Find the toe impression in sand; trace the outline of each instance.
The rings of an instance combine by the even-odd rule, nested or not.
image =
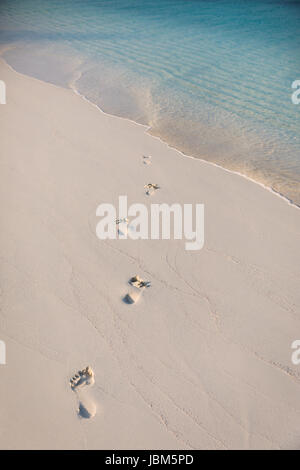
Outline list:
[[[93,385],[95,381],[94,377],[94,373],[90,366],[85,367],[87,368],[78,371],[78,373],[74,375],[70,381],[70,385],[73,391],[74,390],[81,387],[88,385]]]
[[[161,188],[157,185],[159,184],[153,183],[149,183],[145,185],[144,188],[146,190],[146,194],[149,195],[151,195],[157,190]]]
[[[129,284],[133,286],[142,289],[140,288],[149,287],[151,286],[151,283],[149,281],[145,281],[142,279],[137,275],[136,275],[129,280]]]

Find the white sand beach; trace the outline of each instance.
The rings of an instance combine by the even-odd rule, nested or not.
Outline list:
[[[0,339],[6,343],[6,365],[0,365],[0,449],[300,449],[300,366],[292,363],[292,342],[300,337],[300,210],[258,184],[209,163],[184,156],[147,132],[146,128],[130,121],[105,114],[75,93],[19,74],[1,60],[0,77],[7,86],[7,105],[0,105],[1,197],[1,286]],[[185,251],[185,240],[99,240],[96,235],[96,208],[103,202],[118,204],[118,195],[127,195],[129,203],[203,203],[205,207],[205,244],[200,251]],[[135,274],[152,283],[135,304],[122,301],[131,288],[128,281]],[[89,365],[94,373],[75,378],[73,384],[84,384],[82,389],[70,387],[70,379]],[[159,183],[160,189],[151,197],[146,196],[144,186],[150,182]],[[143,156],[151,155],[151,164],[144,164]]]

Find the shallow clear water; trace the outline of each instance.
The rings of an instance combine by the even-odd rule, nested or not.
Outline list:
[[[291,100],[293,80],[300,79],[300,1],[277,0],[8,0],[0,2],[0,45],[12,44],[16,47],[5,52],[4,56],[10,64],[20,71],[57,84],[74,87],[105,111],[132,119],[151,126],[151,131],[185,153],[218,163],[227,168],[238,171],[269,186],[300,205],[300,105],[294,105]]]

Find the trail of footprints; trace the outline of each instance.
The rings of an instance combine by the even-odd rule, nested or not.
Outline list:
[[[136,303],[140,298],[145,289],[151,287],[151,282],[142,280],[138,275],[134,275],[129,281],[130,286],[131,284],[131,289],[126,295],[123,299],[124,303],[131,304]],[[118,231],[119,235],[124,233],[127,231],[129,222],[127,218],[122,219],[117,219],[116,223],[119,226]],[[144,187],[146,195],[151,196],[154,192],[161,188],[155,183],[147,183]],[[143,155],[142,160],[144,164],[148,165],[152,164],[152,157]],[[126,228],[123,226],[126,225]]]
[[[95,382],[95,375],[93,370],[89,365],[87,367],[77,372],[70,380],[70,386],[73,392],[76,393],[78,401],[78,406],[77,410],[78,414],[81,418],[89,419],[95,416],[97,409],[95,401],[89,396],[89,388],[93,386]],[[137,302],[146,288],[150,287],[151,283],[142,279],[137,274],[128,280],[131,287],[130,290],[123,299],[124,302],[128,304],[133,304]],[[123,218],[115,220],[118,227],[118,231],[119,235],[125,235],[128,229],[129,219],[127,218]],[[146,195],[150,196],[160,187],[155,183],[147,183],[144,187]],[[142,160],[145,165],[150,165],[152,162],[152,156],[143,156]]]
[[[79,417],[88,419],[93,418],[96,414],[97,408],[95,402],[89,394],[89,389],[95,384],[95,375],[93,370],[89,365],[87,367],[77,372],[70,380],[70,386],[73,392],[76,393],[78,400],[78,406],[77,410]],[[127,304],[135,304],[140,298],[145,290],[151,286],[150,282],[144,280],[137,275],[134,275],[128,282],[131,288],[122,301]],[[118,227],[118,234],[121,236],[127,234],[129,226],[129,219],[127,217],[116,219],[115,223]],[[155,183],[149,183],[144,186],[146,196],[152,196],[156,191],[160,189],[159,185]],[[142,163],[145,165],[152,165],[152,157],[143,155],[142,158]],[[275,366],[284,369],[284,367],[274,363]],[[289,370],[285,372],[291,374]]]

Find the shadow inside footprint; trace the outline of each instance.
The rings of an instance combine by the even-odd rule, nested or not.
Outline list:
[[[123,298],[123,302],[127,304],[131,304],[135,303],[135,301],[129,294],[125,294],[127,295]]]
[[[89,419],[93,416],[83,404],[83,403],[80,402],[79,404],[78,415],[82,418]]]

